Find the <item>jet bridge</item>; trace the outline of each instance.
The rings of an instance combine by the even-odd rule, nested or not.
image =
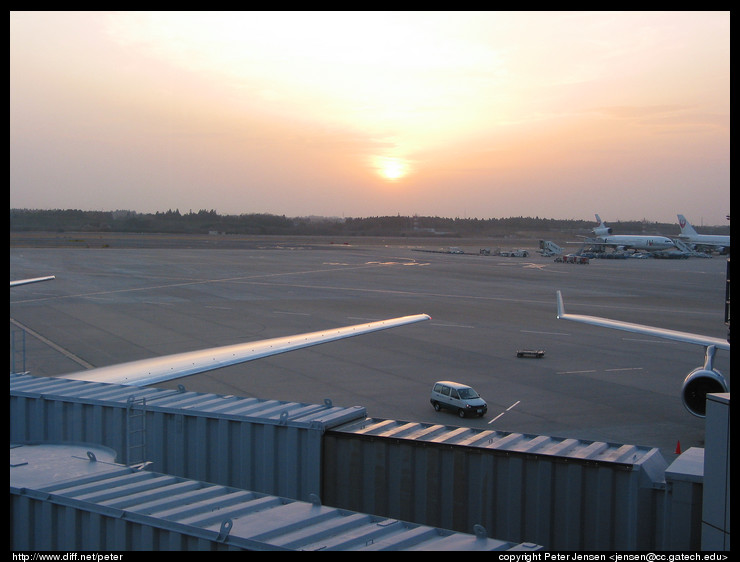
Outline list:
[[[24,375],[10,375],[10,442],[92,442],[125,454],[127,438],[143,426],[127,426],[127,418],[141,414],[146,434],[132,470],[143,466],[152,471],[307,502],[316,494],[324,505],[462,533],[484,528],[490,537],[517,544],[536,544],[554,550],[699,550],[703,482],[701,470],[690,474],[674,464],[669,471],[658,449],[626,445],[389,420],[367,419],[364,407],[339,408],[327,400],[322,404],[306,404],[163,389],[136,387]],[[715,496],[729,489],[729,472],[722,478],[711,478]],[[727,415],[725,452],[729,451],[729,398],[727,394]],[[729,542],[729,496],[726,505],[727,534],[718,533]],[[707,519],[707,527],[722,519],[722,512]]]

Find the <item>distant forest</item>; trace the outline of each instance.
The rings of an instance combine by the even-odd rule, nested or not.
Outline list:
[[[266,214],[220,215],[213,210],[182,213],[178,210],[152,213],[140,213],[133,211],[97,211],[10,209],[10,231],[155,233],[202,234],[214,233],[252,235],[319,235],[364,236],[497,237],[528,233],[588,233],[595,225],[595,221],[570,219],[562,220],[533,217],[516,217],[493,219],[428,217],[424,216],[383,216],[362,218],[290,217]],[[678,235],[678,224],[643,221],[607,221],[615,233],[638,233],[672,235]],[[730,226],[700,227],[700,232],[710,234],[729,234]]]

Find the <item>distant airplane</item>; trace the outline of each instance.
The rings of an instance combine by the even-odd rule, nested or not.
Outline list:
[[[697,249],[702,249],[707,248],[714,249],[721,253],[727,253],[730,249],[730,235],[706,235],[697,233],[693,227],[686,218],[682,214],[678,214],[677,216],[681,234],[677,237],[682,241],[692,245]]]
[[[660,251],[675,248],[675,244],[670,238],[663,236],[627,235],[611,235],[612,229],[605,224],[601,219],[597,213],[595,216],[599,225],[592,230],[595,238],[586,241],[594,245],[614,247],[621,250],[638,250],[652,252]]]
[[[15,281],[10,281],[10,288],[14,287],[27,284],[51,280],[55,279],[55,276],[46,276],[44,277],[32,278],[19,280]]]
[[[677,331],[591,316],[565,313],[561,291],[557,291],[557,319],[564,319],[609,328],[617,329],[682,342],[705,346],[705,358],[704,365],[691,371],[684,380],[681,394],[683,403],[688,412],[697,417],[704,418],[706,414],[706,394],[711,393],[728,393],[728,385],[723,375],[713,367],[713,361],[716,349],[730,350],[730,343],[726,340],[684,332]]]

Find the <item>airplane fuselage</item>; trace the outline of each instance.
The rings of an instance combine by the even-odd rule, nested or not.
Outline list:
[[[730,236],[720,235],[698,235],[679,235],[678,238],[683,241],[693,244],[708,246],[725,247],[730,247]]]
[[[616,235],[614,236],[600,236],[596,238],[596,243],[627,249],[643,250],[648,251],[657,251],[669,249],[675,247],[674,242],[669,238],[661,236]]]

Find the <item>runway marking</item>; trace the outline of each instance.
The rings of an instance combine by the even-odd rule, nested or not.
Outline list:
[[[402,261],[404,262],[396,261],[388,261],[384,262],[374,261],[366,262],[366,265],[373,265],[390,266],[394,265],[409,266],[425,266],[432,265],[429,263],[425,263],[414,261]],[[350,263],[345,265],[351,265]]]
[[[564,332],[548,332],[540,331],[524,330],[520,330],[520,333],[527,333],[545,335],[556,335],[558,336],[571,335],[571,334]]]
[[[365,269],[383,267],[385,264],[364,264],[355,266],[324,269],[317,269],[298,271],[251,275],[235,277],[221,278],[194,279],[171,283],[162,283],[133,288],[99,291],[88,293],[79,293],[64,295],[51,295],[15,300],[14,303],[24,303],[51,300],[58,300],[74,298],[85,298],[89,299],[102,298],[108,295],[113,295],[182,287],[186,287],[216,283],[236,283],[273,285],[273,283],[253,281],[257,279],[273,279],[279,277],[319,273],[341,272],[350,269]],[[323,286],[313,287],[309,285],[297,284],[283,284],[289,286],[313,288],[328,288]],[[114,277],[128,277],[124,275],[114,275]],[[404,294],[408,292],[398,292]]]
[[[436,326],[442,327],[463,328],[467,329],[471,329],[475,328],[475,326],[469,325],[453,324],[436,322],[432,321],[432,324]]]
[[[677,343],[674,341],[670,341],[655,339],[628,338],[624,337],[626,338],[622,338],[623,341],[631,341],[643,343],[674,345]]]
[[[89,363],[45,337],[14,319],[10,317],[10,322],[27,333],[65,356],[86,369],[92,369],[96,367]]]
[[[609,372],[630,371],[640,371],[644,369],[641,367],[628,367],[626,368],[616,368],[600,370],[590,370],[570,371],[566,371],[556,372],[557,375],[572,374],[583,374],[604,372],[609,373]]]
[[[287,311],[273,311],[273,314],[295,315],[304,316],[310,316],[310,314],[308,313],[293,312]]]
[[[504,411],[494,418],[489,421],[488,423],[489,425],[494,422],[500,418],[515,407],[520,403],[520,401],[516,401]]]

